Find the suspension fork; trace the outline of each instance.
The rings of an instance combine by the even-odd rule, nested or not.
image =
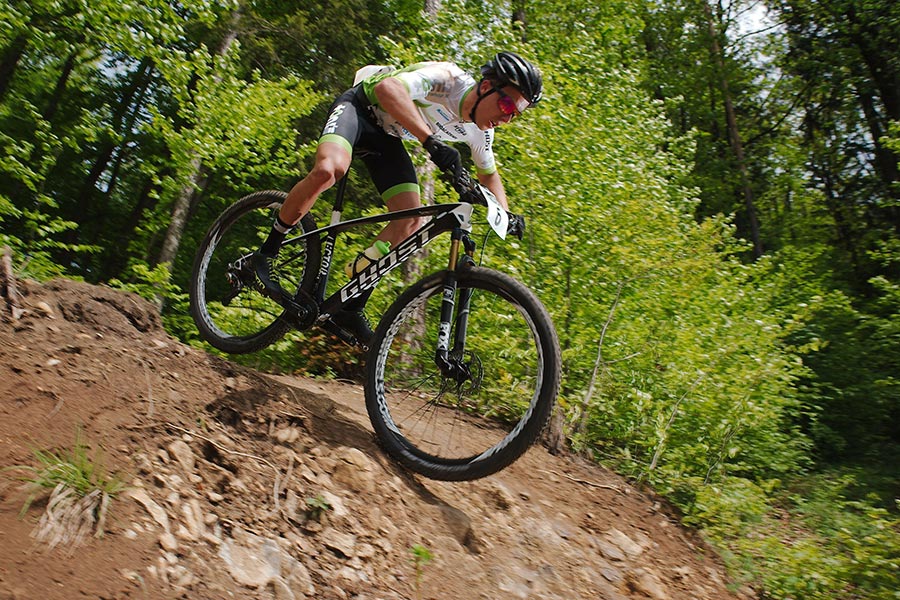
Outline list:
[[[458,306],[455,306],[458,279],[457,275],[459,266],[464,263],[474,264],[473,256],[475,247],[467,232],[460,228],[455,228],[451,234],[451,246],[447,277],[444,283],[442,295],[441,316],[435,360],[443,375],[461,383],[470,377],[470,372],[463,360],[472,292],[471,288],[464,289],[459,293]],[[461,243],[466,255],[460,261],[459,252]],[[453,336],[453,350],[450,349],[451,332]],[[452,327],[454,320],[454,308],[456,308],[455,328]]]

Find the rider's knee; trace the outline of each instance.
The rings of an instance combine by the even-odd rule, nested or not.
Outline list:
[[[425,222],[424,218],[418,217],[412,217],[414,218],[405,219],[399,222],[399,225],[402,231],[402,235],[403,239],[407,238],[420,228]]]
[[[316,162],[312,170],[309,172],[308,177],[317,187],[327,188],[332,186],[338,180],[343,177],[346,171],[341,165],[334,161],[328,160],[321,160]]]

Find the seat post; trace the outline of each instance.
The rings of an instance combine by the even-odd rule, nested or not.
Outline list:
[[[342,212],[345,190],[349,175],[349,169],[348,172],[343,175],[337,184],[336,197],[333,210],[338,213]]]

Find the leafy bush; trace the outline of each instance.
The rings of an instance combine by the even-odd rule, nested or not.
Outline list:
[[[857,483],[851,474],[830,474],[806,478],[774,496],[761,486],[745,480],[730,480],[719,486],[705,486],[697,492],[694,504],[685,508],[689,513],[685,521],[700,527],[713,544],[719,548],[733,574],[739,579],[761,590],[766,598],[778,599],[829,600],[836,598],[855,598],[869,600],[896,600],[900,593],[900,519],[884,508],[875,506],[871,500],[845,500],[845,491]]]

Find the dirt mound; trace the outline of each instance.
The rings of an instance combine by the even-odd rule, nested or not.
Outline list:
[[[0,326],[0,467],[36,464],[33,450],[71,448],[80,429],[96,461],[126,481],[130,488],[111,503],[102,536],[49,548],[31,535],[48,504],[43,498],[18,517],[27,493],[8,471],[0,480],[0,599],[145,598],[493,599],[504,598],[707,599],[730,598],[722,568],[692,534],[682,529],[660,504],[605,470],[535,448],[510,468],[486,480],[457,484],[438,483],[414,477],[387,460],[374,443],[358,386],[260,374],[185,346],[164,333],[154,307],[137,296],[61,279],[44,285],[20,283],[22,317],[3,316]],[[433,561],[414,561],[414,548]]]

